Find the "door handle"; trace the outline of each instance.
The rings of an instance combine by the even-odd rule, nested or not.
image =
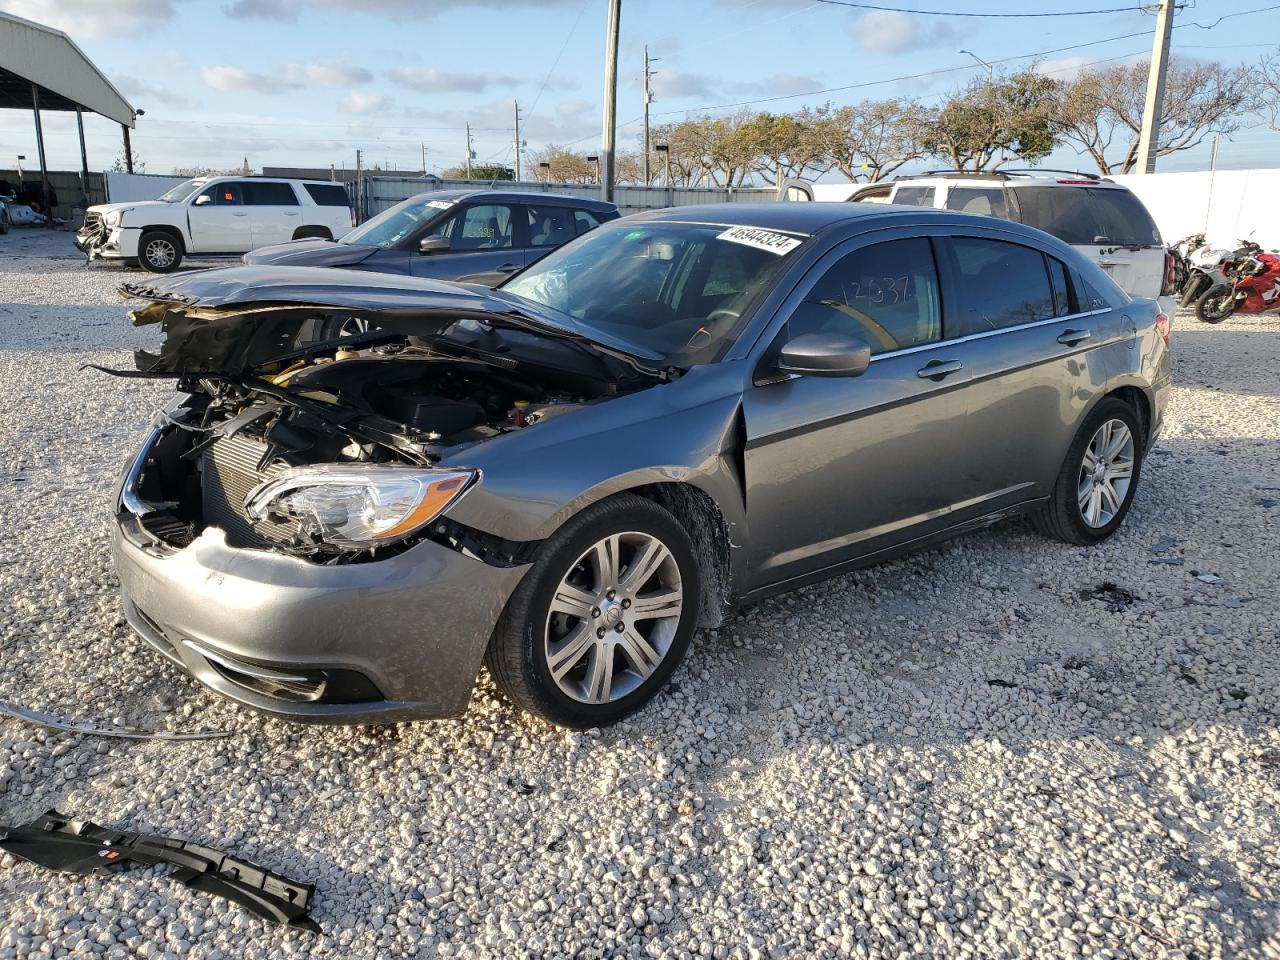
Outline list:
[[[1064,345],[1073,346],[1090,339],[1092,331],[1079,329],[1068,329],[1057,337],[1057,342]]]
[[[285,211],[283,215],[290,216],[298,216],[298,211]]]
[[[238,217],[243,217],[248,215],[247,212],[237,212],[233,211],[232,215]]]
[[[957,360],[932,360],[916,372],[919,378],[939,381],[951,374],[963,370],[963,364]]]
[[[507,263],[496,268],[495,272],[504,273],[509,273],[519,269],[519,266],[515,264]]]

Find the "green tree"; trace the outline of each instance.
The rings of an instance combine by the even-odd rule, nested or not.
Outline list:
[[[830,105],[817,130],[827,160],[851,181],[873,182],[886,178],[901,167],[922,155],[920,115],[923,110],[918,102],[907,97],[875,101],[866,101],[834,109]]]
[[[923,153],[949,161],[958,170],[981,171],[992,170],[1014,159],[1032,163],[1047,156],[1057,144],[1061,129],[1055,118],[1059,82],[1031,68],[1015,73],[975,79],[950,95],[940,107],[919,114],[919,140]]]
[[[515,173],[513,168],[496,164],[472,164],[470,178],[478,180],[503,181],[515,181]],[[441,176],[446,179],[465,179],[468,175],[464,165],[459,165],[446,169]]]

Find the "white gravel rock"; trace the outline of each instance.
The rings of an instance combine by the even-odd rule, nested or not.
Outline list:
[[[78,369],[87,362],[124,368],[156,335],[128,327],[114,286],[139,274],[78,259],[66,234],[27,229],[0,240],[0,659],[0,698],[78,717],[140,726],[237,729],[235,738],[199,743],[122,742],[41,730],[0,717],[0,821],[24,821],[47,809],[214,844],[315,883],[320,938],[268,926],[235,906],[164,881],[154,870],[95,879],[53,874],[0,854],[0,960],[90,953],[110,957],[896,957],[1279,957],[1280,660],[1277,656],[1280,567],[1280,331],[1274,318],[1242,318],[1211,328],[1180,315],[1173,330],[1178,386],[1134,509],[1118,536],[1090,551],[1046,542],[1016,523],[768,602],[699,637],[667,695],[611,730],[571,734],[516,714],[482,678],[467,718],[361,730],[292,726],[241,710],[204,691],[134,638],[121,619],[108,553],[111,484],[165,388]]]

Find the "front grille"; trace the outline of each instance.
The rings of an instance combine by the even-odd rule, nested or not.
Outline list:
[[[255,525],[250,520],[244,506],[248,496],[261,482],[288,469],[284,464],[276,463],[264,470],[258,468],[267,450],[266,444],[242,433],[216,440],[203,454],[203,514],[205,526],[216,526],[225,530],[229,545],[240,547],[262,547],[291,540],[296,531],[296,523],[267,520]]]
[[[84,227],[93,230],[95,230],[102,226],[102,215],[96,212],[87,212],[85,216]]]

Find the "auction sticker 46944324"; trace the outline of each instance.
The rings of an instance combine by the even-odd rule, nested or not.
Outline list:
[[[746,226],[733,226],[717,235],[717,239],[738,243],[764,250],[780,255],[786,254],[803,242],[803,238],[793,236],[765,229]]]

